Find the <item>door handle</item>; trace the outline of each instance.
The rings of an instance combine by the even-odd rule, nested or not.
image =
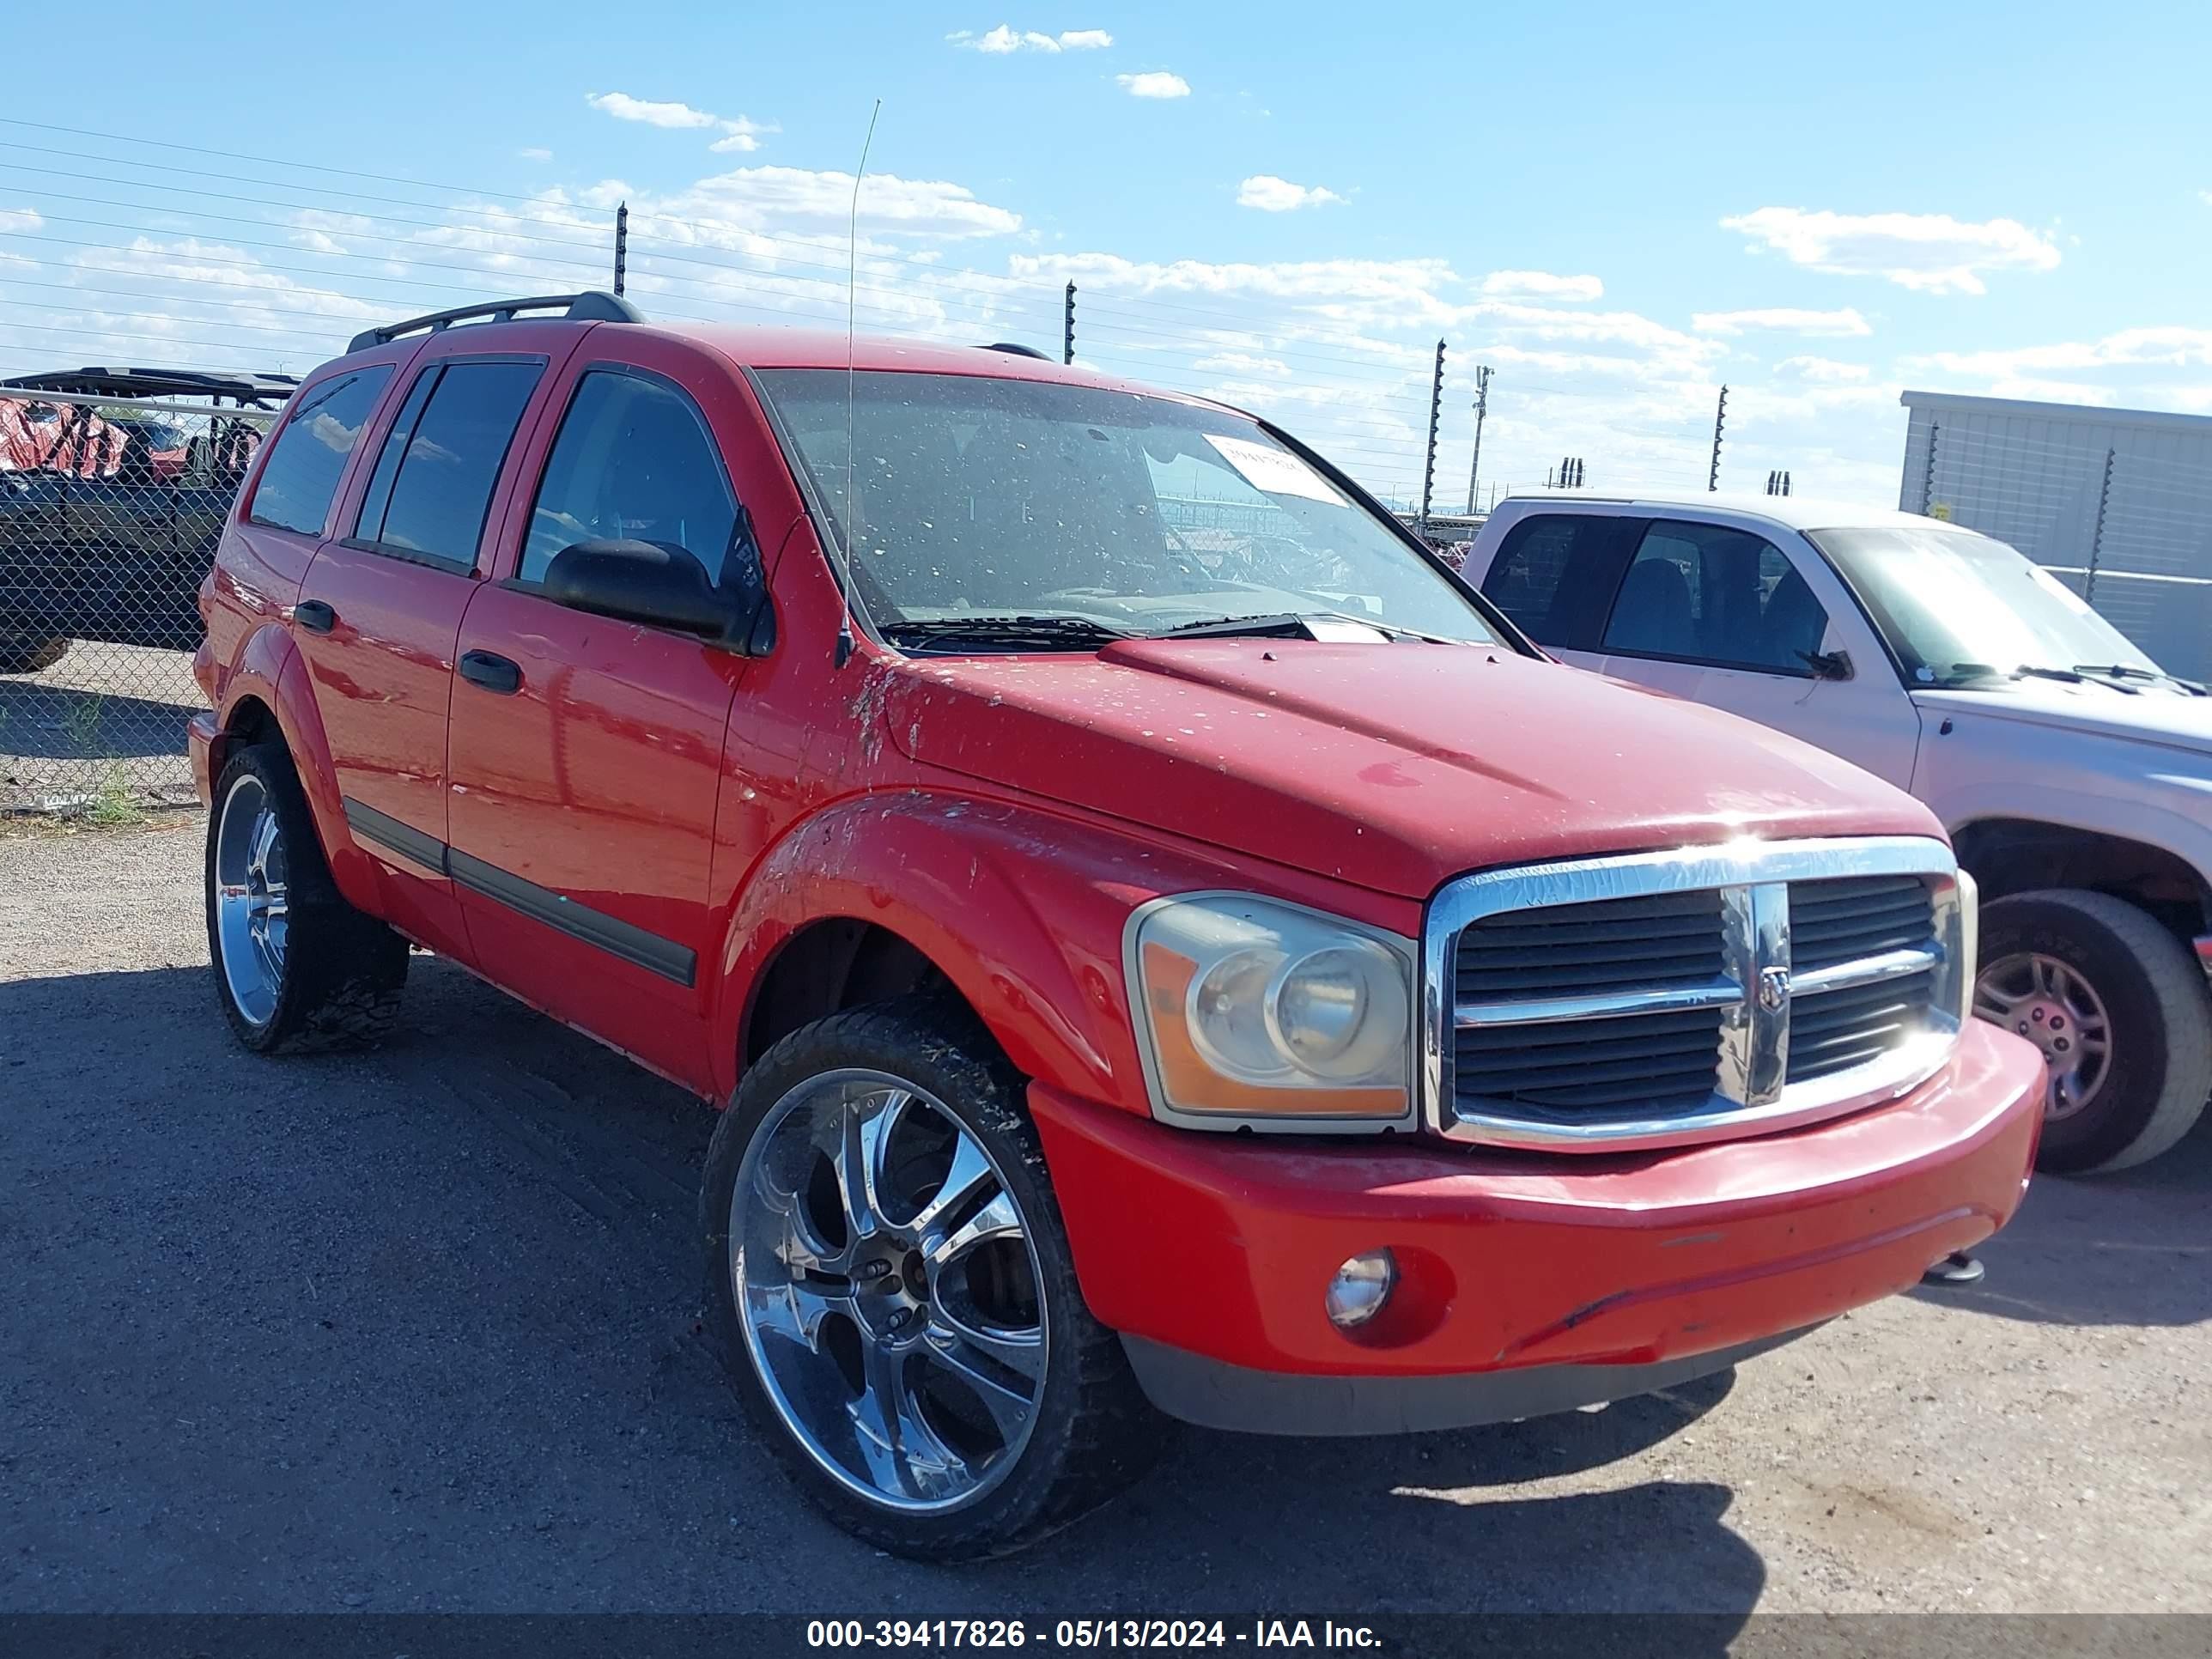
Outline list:
[[[337,614],[331,605],[319,600],[303,600],[293,606],[293,618],[301,626],[311,631],[325,634],[331,631],[337,621]]]
[[[506,657],[485,651],[472,650],[462,654],[458,665],[460,674],[472,684],[498,694],[511,695],[520,690],[523,677],[518,665]]]

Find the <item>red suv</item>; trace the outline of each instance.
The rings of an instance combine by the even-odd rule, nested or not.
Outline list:
[[[1069,1521],[1133,1480],[1161,1444],[1155,1415],[1279,1434],[1375,1433],[1504,1420],[1622,1397],[1715,1370],[1900,1287],[2004,1223],[2021,1196],[2043,1098],[2037,1051],[1968,1018],[1975,897],[1926,809],[1855,768],[1765,729],[1550,663],[1345,476],[1277,429],[1235,410],[996,349],[646,324],[624,301],[591,293],[444,314],[369,332],[301,386],[241,492],[207,584],[192,754],[210,815],[206,910],[222,1010],[248,1048],[374,1036],[393,1016],[413,945],[441,954],[721,1105],[700,1201],[709,1324],[741,1397],[805,1486],[848,1528],[891,1550],[941,1559],[1006,1551]]]

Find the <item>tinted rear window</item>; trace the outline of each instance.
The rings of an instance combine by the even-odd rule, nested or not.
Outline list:
[[[256,487],[249,515],[251,522],[319,536],[347,462],[392,373],[390,365],[377,365],[338,376],[308,391],[284,422]]]
[[[400,432],[407,410],[394,428],[367,497],[358,537],[385,549],[416,554],[465,568],[473,564],[486,514],[503,462],[544,366],[538,362],[462,362],[442,366],[435,382],[404,441]],[[418,406],[417,395],[410,393],[409,410]]]

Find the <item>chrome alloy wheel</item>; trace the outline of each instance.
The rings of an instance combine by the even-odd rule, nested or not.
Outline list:
[[[2079,971],[2055,956],[2021,952],[1987,963],[1977,979],[1973,1010],[1978,1017],[2029,1039],[2042,1051],[2046,1068],[2045,1121],[2069,1118],[2087,1108],[2103,1085],[2110,1068],[2111,1039],[2108,1015],[2094,988]]]
[[[929,1093],[878,1071],[839,1070],[806,1079],[775,1103],[753,1133],[735,1182],[728,1231],[733,1293],[751,1361],[782,1423],[823,1470],[866,1499],[904,1512],[945,1511],[977,1498],[1012,1470],[1028,1439],[1041,1398],[1048,1358],[1042,1279],[1027,1224],[997,1162],[972,1132]]]
[[[281,828],[264,783],[249,774],[240,777],[223,802],[216,836],[214,878],[222,969],[236,1006],[252,1025],[265,1025],[273,1018],[283,985],[289,926],[287,864]]]

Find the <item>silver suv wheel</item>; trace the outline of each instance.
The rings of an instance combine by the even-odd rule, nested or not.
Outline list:
[[[222,801],[214,852],[214,896],[221,969],[240,1014],[253,1026],[264,1026],[273,1018],[283,987],[289,927],[289,880],[284,842],[276,808],[262,780],[249,773],[240,775]]]
[[[854,1069],[823,1073],[793,1087],[766,1112],[745,1147],[728,1215],[728,1269],[745,1344],[773,1410],[810,1459],[842,1486],[875,1505],[911,1515],[957,1510],[984,1495],[1018,1463],[1036,1417],[1048,1364],[1045,1284],[1028,1222],[993,1154],[933,1095],[887,1073]]]

